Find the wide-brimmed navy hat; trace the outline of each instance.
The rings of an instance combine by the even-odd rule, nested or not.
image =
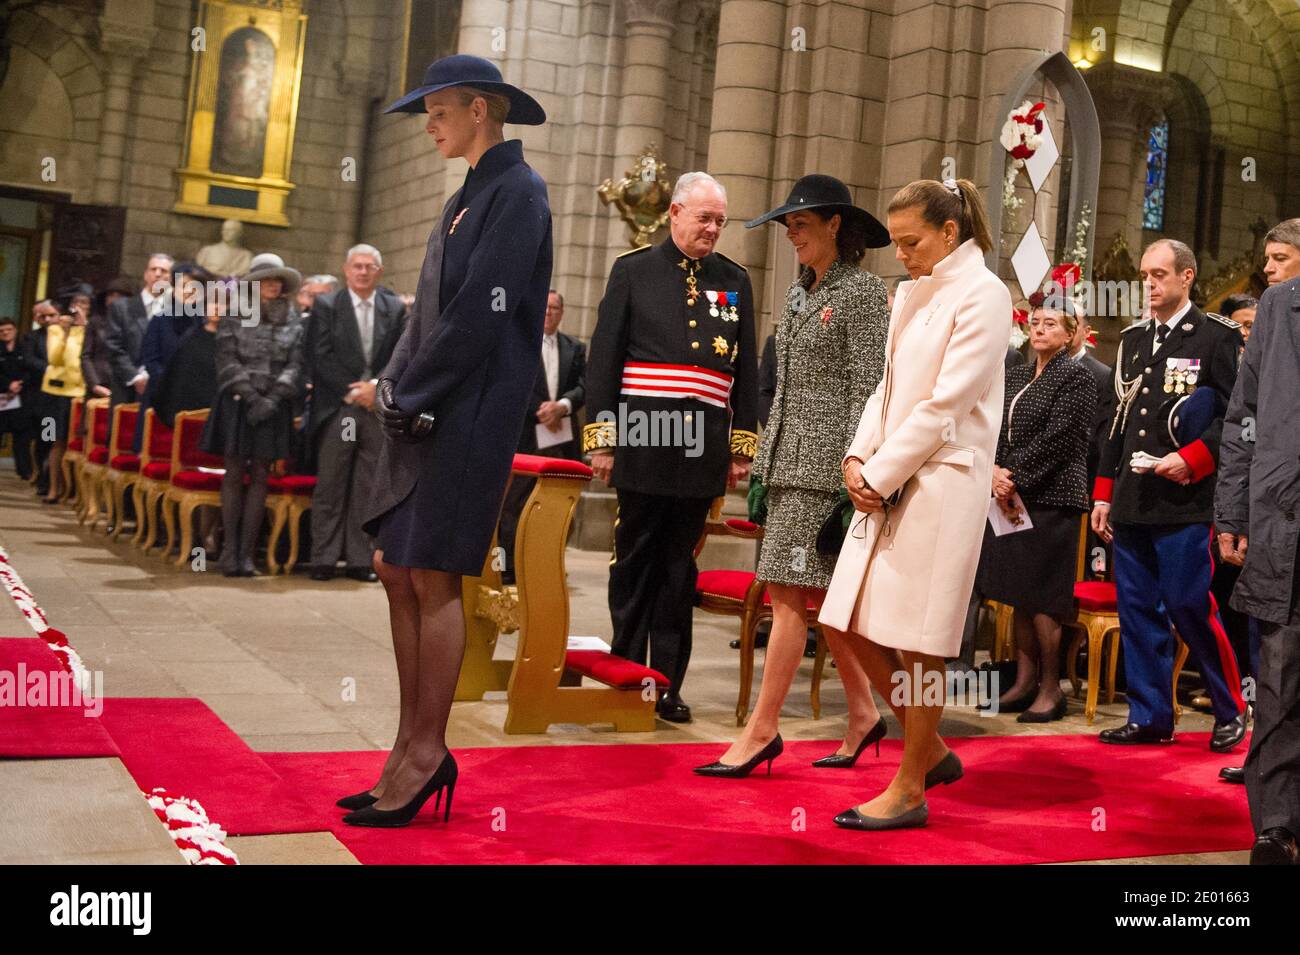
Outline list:
[[[536,100],[515,86],[504,82],[499,69],[487,59],[467,54],[455,54],[440,59],[427,66],[421,87],[409,92],[385,109],[385,113],[403,112],[425,113],[423,99],[427,94],[451,87],[469,86],[504,95],[509,99],[510,107],[505,122],[527,125],[542,125],[546,119],[544,109]]]
[[[785,217],[792,212],[815,209],[823,210],[827,214],[841,213],[841,217],[858,219],[864,226],[866,233],[866,247],[871,248],[881,248],[890,244],[889,232],[873,215],[853,204],[851,193],[846,185],[835,177],[822,174],[810,174],[800,178],[794,185],[784,204],[756,218],[745,223],[746,228],[752,228],[774,219],[785,225]]]

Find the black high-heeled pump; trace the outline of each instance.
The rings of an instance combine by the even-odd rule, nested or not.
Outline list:
[[[453,756],[449,751],[434,773],[413,799],[401,808],[393,810],[380,810],[371,805],[349,813],[343,817],[342,822],[356,826],[394,828],[406,826],[413,820],[427,800],[436,793],[438,797],[435,808],[440,808],[442,789],[447,788],[447,804],[444,816],[444,822],[449,819],[455,787],[458,776],[458,768]]]
[[[354,810],[364,808],[371,805],[377,801],[379,797],[373,795],[367,790],[353,795],[343,797],[336,801],[336,806],[343,809]]]
[[[879,755],[879,741],[887,735],[887,724],[882,716],[876,724],[863,738],[852,755],[833,754],[813,761],[812,766],[819,768],[852,768],[856,763],[859,757],[868,746],[875,742],[877,759]]]
[[[765,761],[767,762],[767,775],[771,775],[771,762],[783,752],[783,738],[778,734],[753,757],[744,764],[736,765],[725,764],[720,761],[694,768],[694,772],[699,775],[726,778],[745,778],[759,765]]]

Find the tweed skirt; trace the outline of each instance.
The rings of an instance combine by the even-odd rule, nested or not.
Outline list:
[[[816,539],[821,526],[838,499],[838,492],[771,485],[768,489],[767,504],[768,512],[756,576],[766,582],[821,589],[829,586],[837,557],[821,555],[816,549]]]

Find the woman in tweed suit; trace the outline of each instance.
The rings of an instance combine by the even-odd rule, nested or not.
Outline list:
[[[871,215],[853,205],[848,188],[831,176],[811,175],[798,180],[786,204],[746,224],[749,229],[772,219],[782,221],[800,262],[800,274],[791,285],[775,337],[777,364],[776,392],[753,472],[767,488],[767,521],[756,575],[767,583],[774,613],[757,706],[743,733],[718,762],[696,769],[702,775],[740,777],[782,752],[778,716],[804,651],[808,602],[818,603],[832,576],[835,559],[816,552],[818,530],[835,505],[843,482],[840,463],[864,404],[882,377],[889,316],[886,289],[880,278],[857,267],[867,249],[888,245],[888,232]],[[874,703],[867,678],[841,631],[823,628],[848,696],[850,715],[845,739],[839,751],[813,765],[851,767],[862,750],[885,735],[885,725]]]

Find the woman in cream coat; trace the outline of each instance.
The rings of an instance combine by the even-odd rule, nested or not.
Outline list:
[[[866,406],[843,463],[845,482],[857,512],[847,533],[820,616],[821,622],[866,638],[852,643],[872,683],[884,692],[904,728],[904,757],[895,778],[880,795],[835,817],[841,827],[876,830],[923,826],[929,816],[924,789],[960,778],[962,766],[938,735],[945,682],[944,658],[956,656],[980,552],[1003,400],[1003,365],[1012,304],[1006,286],[984,265],[983,253],[992,247],[983,200],[972,182],[921,180],[899,190],[888,208],[888,229],[911,280],[899,286],[891,316],[884,378]]]

